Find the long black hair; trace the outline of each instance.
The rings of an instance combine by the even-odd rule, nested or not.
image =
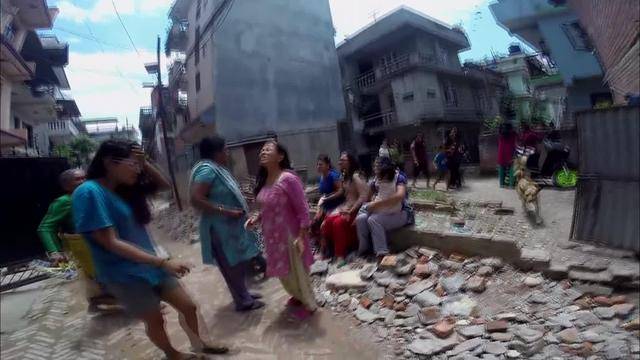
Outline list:
[[[212,135],[214,136],[206,137],[200,141],[199,147],[200,157],[203,159],[209,159],[214,160],[215,155],[223,151],[226,143],[225,139],[216,135]]]
[[[385,157],[378,157],[376,160],[378,169],[378,173],[377,177],[382,180],[389,181],[393,180],[395,176],[396,172],[396,166],[392,160],[388,157],[384,156]]]
[[[146,197],[158,191],[158,187],[142,172],[134,185],[119,185],[115,187],[115,192],[128,203],[132,210],[135,221],[142,225],[150,223],[151,218],[151,214]],[[133,141],[122,139],[111,139],[103,142],[96,153],[87,171],[87,179],[96,180],[107,176],[107,170],[104,164],[105,159],[125,159],[130,157],[132,150],[139,147],[137,143]]]
[[[355,173],[360,171],[360,165],[357,159],[352,153],[345,151],[341,153],[341,156],[346,156],[349,163],[349,166],[347,170],[343,170],[342,172],[343,180],[346,181],[350,181],[352,180]]]
[[[267,141],[263,146],[263,147],[268,144],[274,144],[276,148],[277,153],[283,156],[283,159],[279,162],[279,166],[281,170],[292,170],[291,164],[288,152],[286,148],[282,145],[275,141]],[[264,166],[260,166],[256,179],[256,187],[254,190],[254,194],[257,195],[266,183],[267,178],[268,174],[267,170]]]

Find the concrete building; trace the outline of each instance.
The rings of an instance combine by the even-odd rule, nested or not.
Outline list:
[[[99,118],[85,118],[81,119],[81,123],[86,129],[88,136],[98,144],[106,140],[117,138],[139,141],[138,132],[133,126],[126,125],[123,127],[118,127],[118,119],[114,117],[101,117]]]
[[[58,8],[48,7],[46,1],[29,1],[1,0],[0,23],[1,27],[0,76],[1,93],[0,100],[0,146],[3,154],[16,154],[38,155],[37,140],[35,130],[38,125],[47,123],[56,119],[56,104],[55,93],[58,88],[67,85],[65,76],[59,72],[66,63],[69,48],[64,44],[54,45],[47,37],[37,36],[36,29],[51,29],[55,18],[58,12]]]
[[[451,128],[458,127],[468,151],[467,161],[478,162],[478,136],[483,119],[495,117],[499,112],[499,97],[504,86],[502,78],[495,72],[475,66],[461,66],[457,53],[469,48],[469,42],[463,30],[449,26],[407,7],[402,7],[379,19],[338,45],[338,51],[349,118],[348,126],[353,131],[349,143],[359,154],[363,163],[369,164],[383,138],[399,138],[407,152],[412,139],[418,131],[424,132],[430,154],[435,151]]]
[[[565,114],[566,100],[566,89],[563,83],[562,76],[556,69],[551,67],[552,63],[543,54],[526,54],[519,45],[515,44],[509,47],[509,55],[497,57],[483,65],[500,73],[504,77],[510,94],[513,98],[513,105],[515,113],[515,119],[509,119],[518,122],[542,122],[547,123],[551,122],[556,126],[562,126]]]
[[[317,153],[328,153],[335,158],[338,152],[337,121],[344,119],[345,111],[340,86],[340,75],[333,37],[334,31],[328,1],[282,0],[262,1],[240,0],[218,0],[198,1],[176,0],[170,11],[172,26],[168,34],[166,51],[184,53],[183,70],[174,70],[185,79],[188,108],[187,125],[179,130],[180,138],[186,145],[194,144],[203,136],[214,132],[226,137],[231,148],[234,173],[241,178],[257,172],[257,151],[265,140],[276,137],[289,149],[294,165],[301,173],[314,171]],[[183,60],[174,60],[175,65]]]
[[[558,5],[551,1],[543,0],[531,0],[527,1],[513,0],[499,0],[495,3],[490,5],[490,9],[498,24],[510,33],[547,56],[556,64],[567,90],[567,118],[565,122],[565,126],[574,126],[572,114],[579,110],[589,109],[598,106],[604,106],[611,103],[613,97],[603,81],[603,72],[586,33],[580,24],[576,13],[570,8],[562,4]]]
[[[626,103],[625,96],[629,94],[640,94],[640,2],[633,0],[602,1],[594,0],[567,0],[568,5],[578,14],[580,24],[585,29],[593,43],[597,55],[605,71],[605,81],[609,86],[614,95],[614,101],[617,105]]]

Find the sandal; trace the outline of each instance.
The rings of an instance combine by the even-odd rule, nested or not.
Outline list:
[[[314,313],[315,312],[309,310],[304,307],[300,307],[292,311],[291,314],[292,316],[301,321],[310,318]]]
[[[256,310],[261,308],[265,306],[265,303],[261,301],[257,300],[256,300],[251,303],[251,304],[238,307],[236,307],[236,311],[240,312],[244,312]]]

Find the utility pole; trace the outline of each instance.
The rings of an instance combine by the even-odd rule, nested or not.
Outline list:
[[[161,77],[160,54],[160,37],[158,34],[157,39],[157,78],[158,100],[158,113],[162,126],[165,149],[168,168],[172,184],[174,194],[179,211],[182,211],[182,205],[175,178],[169,145],[167,133],[166,120],[166,114],[163,101],[163,87]]]

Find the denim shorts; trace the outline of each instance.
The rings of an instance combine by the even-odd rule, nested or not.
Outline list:
[[[110,294],[112,294],[130,315],[138,318],[154,310],[159,310],[162,293],[172,290],[179,286],[178,280],[173,276],[167,276],[162,279],[160,283],[154,286],[147,282],[140,280],[124,283],[107,283],[105,286]]]

